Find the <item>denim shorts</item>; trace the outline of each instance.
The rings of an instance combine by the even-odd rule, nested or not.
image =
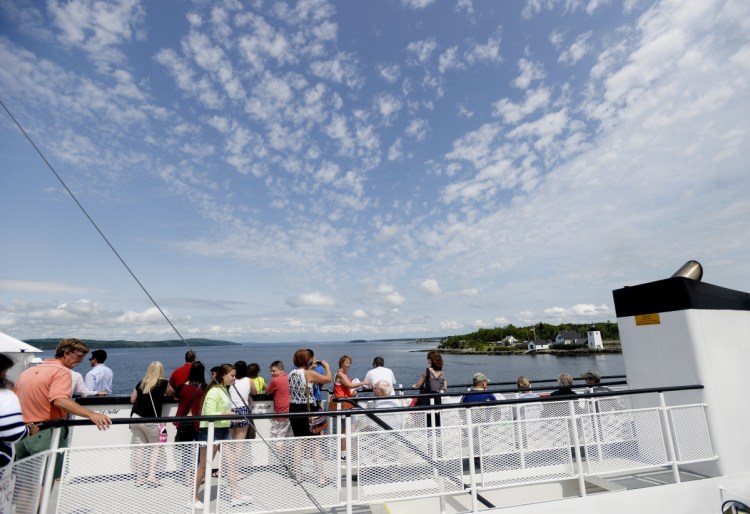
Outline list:
[[[230,440],[229,428],[214,428],[214,441],[216,442],[226,440]],[[208,428],[200,428],[198,431],[196,441],[205,442],[207,441]]]

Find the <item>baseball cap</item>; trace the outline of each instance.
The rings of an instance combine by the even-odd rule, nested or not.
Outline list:
[[[588,370],[583,373],[582,372],[581,378],[586,379],[591,379],[598,380],[601,378],[601,374],[594,370]]]
[[[481,372],[480,372],[473,374],[473,383],[477,383],[485,381],[489,381],[488,380],[485,374]]]

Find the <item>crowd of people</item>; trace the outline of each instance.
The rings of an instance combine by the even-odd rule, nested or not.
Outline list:
[[[277,360],[269,364],[270,379],[268,384],[261,375],[259,364],[240,360],[211,368],[210,377],[206,377],[206,368],[193,351],[186,351],[184,362],[166,378],[164,365],[157,361],[152,362],[132,391],[129,401],[133,404],[131,418],[161,418],[165,398],[174,398],[177,402],[176,417],[227,415],[240,415],[246,418],[214,421],[213,441],[240,440],[254,436],[254,427],[248,415],[252,412],[253,396],[262,395],[273,401],[273,410],[278,416],[271,419],[270,438],[307,437],[317,434],[306,417],[284,417],[288,413],[315,413],[323,410],[321,389],[333,382],[333,398],[328,405],[332,411],[353,408],[359,391],[368,390],[374,395],[367,407],[394,409],[404,407],[404,402],[395,396],[396,378],[380,356],[375,357],[363,381],[349,378],[349,373],[353,360],[350,355],[341,355],[335,372],[325,360],[317,359],[312,349],[298,349],[292,357],[292,367],[288,374],[282,361]],[[77,339],[64,339],[57,345],[55,356],[21,373],[12,389],[4,376],[14,361],[0,354],[0,467],[20,458],[51,448],[52,429],[40,430],[36,424],[75,415],[87,418],[101,430],[109,428],[111,421],[107,415],[93,411],[75,402],[73,396],[111,395],[113,372],[105,363],[107,355],[105,350],[94,350],[89,360],[92,368],[84,379],[73,370],[89,353],[88,345]],[[132,444],[139,445],[133,455],[136,487],[159,487],[160,446],[152,443],[165,442],[166,426],[158,423],[132,423],[130,427]],[[448,384],[441,354],[433,349],[427,355],[427,366],[412,387],[420,392],[413,405],[439,404]],[[461,398],[461,403],[476,404],[505,399],[502,394],[488,391],[490,380],[481,370],[473,375],[471,388]],[[208,421],[174,421],[176,429],[175,442],[208,441]],[[237,485],[239,473],[239,456],[231,455],[232,446],[228,446],[225,462],[232,505],[241,505],[253,500],[241,493]],[[207,449],[205,444],[200,447],[195,485],[195,508],[203,508],[198,492],[203,482]],[[563,372],[558,379],[558,388],[548,396],[574,396],[572,375]],[[607,392],[610,388],[600,385],[601,375],[592,369],[581,374],[591,392]],[[517,379],[517,398],[538,398],[526,376]],[[440,426],[440,415],[436,414],[426,418],[427,426]],[[318,469],[319,487],[327,485],[322,469]],[[64,429],[58,445],[64,447],[68,439]],[[346,440],[341,438],[342,457],[346,455]],[[322,462],[321,455],[311,455],[316,463]],[[299,462],[303,455],[294,455],[294,461]],[[221,450],[217,444],[212,453]]]

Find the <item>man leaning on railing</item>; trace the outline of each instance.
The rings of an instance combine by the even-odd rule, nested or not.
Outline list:
[[[36,423],[64,419],[68,413],[87,418],[101,430],[106,430],[111,424],[110,418],[103,414],[92,411],[78,404],[71,398],[72,388],[72,379],[70,370],[80,363],[89,351],[85,342],[72,338],[61,340],[56,349],[55,358],[47,359],[40,365],[27,369],[20,374],[13,389],[20,401],[25,423]],[[45,451],[51,448],[53,429],[49,428],[18,442],[16,448],[16,460]],[[67,426],[60,431],[59,447],[64,447],[67,441]],[[55,477],[60,475],[62,460],[58,460]]]

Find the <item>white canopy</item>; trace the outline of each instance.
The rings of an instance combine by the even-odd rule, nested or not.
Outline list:
[[[25,369],[41,361],[35,354],[43,351],[24,342],[4,333],[0,332],[0,351],[12,359],[16,364],[9,369],[7,373],[8,380],[15,381],[19,374]]]
[[[41,352],[43,351],[30,345],[20,340],[1,332],[0,333],[0,352],[5,353],[12,353],[35,352]]]

